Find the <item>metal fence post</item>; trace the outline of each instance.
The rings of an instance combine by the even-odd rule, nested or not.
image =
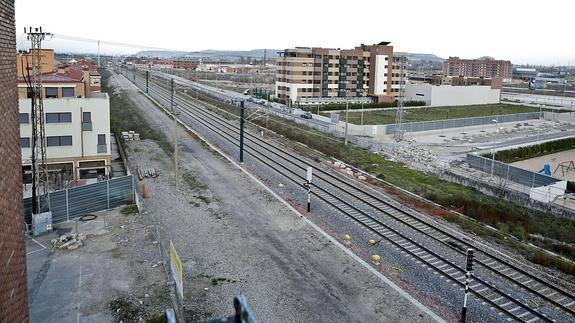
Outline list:
[[[70,220],[69,215],[69,205],[68,192],[68,188],[66,188],[65,193],[66,205],[66,209],[67,221],[69,221]]]
[[[106,180],[107,194],[107,207],[109,210],[110,206],[110,195],[109,180]]]

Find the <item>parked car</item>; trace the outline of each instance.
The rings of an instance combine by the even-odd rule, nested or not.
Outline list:
[[[312,119],[312,114],[309,112],[305,112],[301,114],[300,113],[300,117],[306,119]]]

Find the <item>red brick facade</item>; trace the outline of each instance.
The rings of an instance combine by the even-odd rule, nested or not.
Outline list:
[[[26,248],[22,212],[21,155],[19,141],[19,118],[16,79],[16,47],[14,18],[14,0],[0,0],[0,162],[0,322],[28,322],[28,303],[26,261]]]

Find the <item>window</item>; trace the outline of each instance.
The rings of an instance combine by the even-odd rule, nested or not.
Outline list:
[[[19,116],[20,124],[29,124],[29,114],[27,113],[20,113]]]
[[[47,139],[47,145],[48,147],[53,146],[72,146],[72,136],[49,136],[45,139]]]
[[[45,90],[45,94],[46,98],[57,98],[58,96],[58,88],[56,87],[46,87]]]
[[[98,134],[98,145],[106,145],[106,135],[104,134]]]
[[[58,113],[46,113],[46,123],[70,123],[71,121],[71,112],[62,112]]]
[[[63,87],[62,90],[62,97],[74,97],[74,88],[70,87]]]
[[[28,137],[22,137],[24,138],[20,138],[20,144],[21,148],[30,148],[30,138]]]
[[[84,123],[91,123],[91,112],[83,112],[82,121]]]

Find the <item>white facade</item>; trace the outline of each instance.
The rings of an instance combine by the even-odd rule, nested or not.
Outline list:
[[[448,106],[463,105],[486,104],[494,104],[500,102],[500,89],[492,89],[491,86],[459,86],[443,85],[419,84],[406,84],[405,91],[405,101],[425,101],[428,106]]]
[[[111,149],[110,144],[110,111],[109,98],[106,93],[95,93],[86,98],[62,98],[44,99],[44,110],[46,114],[45,133],[47,140],[46,152],[48,165],[53,164],[73,164],[73,174],[75,180],[83,177],[79,171],[83,168],[97,168],[99,173],[103,171],[109,175]],[[28,146],[26,138],[32,138],[32,130],[31,104],[30,99],[19,99],[20,122],[20,130],[22,161],[23,165],[29,165],[32,151]]]
[[[387,76],[388,68],[388,55],[375,55],[375,67],[374,90],[374,95],[383,95],[387,94],[387,84],[388,74]]]
[[[276,82],[275,88],[275,92],[276,96],[277,97],[279,89],[278,89],[280,86],[289,88],[289,100],[294,103],[299,100],[298,99],[298,89],[313,89],[313,84],[288,83],[286,82]],[[337,88],[337,84],[333,84],[335,85],[331,85],[331,88]]]

